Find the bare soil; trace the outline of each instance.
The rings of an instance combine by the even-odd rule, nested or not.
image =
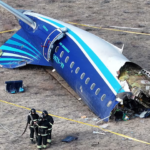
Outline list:
[[[0,99],[3,100],[20,105],[31,108],[33,107],[40,111],[46,109],[51,114],[77,120],[95,125],[96,124],[94,120],[96,117],[88,108],[85,104],[78,100],[59,84],[46,70],[47,69],[51,70],[53,68],[47,68],[36,66],[29,66],[12,70],[0,68]],[[2,0],[17,9],[21,9],[32,10],[38,13],[66,22],[73,22],[102,27],[116,26],[138,28],[141,30],[131,30],[137,32],[150,33],[150,21],[149,17],[150,11],[150,1],[146,0],[125,0],[121,1],[111,0],[37,0],[18,0],[14,1],[10,0]],[[97,134],[93,134],[93,131],[103,132],[100,130],[95,128],[58,118],[54,117],[55,123],[53,127],[53,139],[51,148],[47,149],[60,150],[119,150],[148,150],[150,146],[109,133],[105,133],[105,135]],[[28,114],[28,110],[2,103],[0,103],[0,124],[15,134],[5,131],[0,125],[0,150],[36,150],[36,145],[29,144],[29,129],[23,137],[19,137],[22,133],[26,124],[26,118]],[[79,27],[90,32],[120,47],[125,43],[123,54],[132,61],[138,64],[148,70],[150,70],[150,49],[149,51],[150,43],[150,39],[148,35],[142,35],[111,31],[106,30],[94,29],[87,27]],[[109,125],[107,129],[120,133],[145,141],[150,142],[149,127],[150,119],[137,119],[139,118],[128,121],[115,123],[114,121],[108,123]],[[20,28],[14,16],[2,8],[0,8],[0,31],[13,29],[16,28]],[[5,82],[10,80],[23,80],[26,91],[25,93],[11,95],[5,92]],[[63,143],[60,141],[68,135],[73,135],[78,136],[78,140],[71,143]],[[0,46],[15,33],[11,33],[6,33],[0,34]],[[81,119],[82,115],[86,115],[88,119]]]

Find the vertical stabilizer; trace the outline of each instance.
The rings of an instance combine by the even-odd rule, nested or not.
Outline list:
[[[7,10],[13,14],[18,18],[27,24],[34,29],[36,28],[36,23],[31,19],[22,13],[13,8],[0,0],[0,5]]]

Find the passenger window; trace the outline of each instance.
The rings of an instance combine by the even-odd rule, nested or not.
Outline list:
[[[55,49],[55,53],[57,53],[59,48],[59,47],[58,45]]]
[[[60,54],[60,58],[62,58],[64,54],[64,52],[63,50]]]
[[[85,74],[86,73],[82,73],[80,77],[82,80],[84,78]]]
[[[67,56],[65,60],[65,63],[67,63],[69,59],[69,56]]]
[[[77,75],[80,69],[78,66],[75,71],[75,72]]]
[[[110,107],[112,103],[112,101],[109,101],[107,105],[107,107]]]
[[[85,80],[85,84],[88,84],[90,80],[90,78],[88,78]]]
[[[93,90],[96,84],[94,83],[93,83],[90,88],[92,90]]]
[[[75,63],[73,61],[70,65],[70,68],[74,68],[73,67]]]
[[[95,93],[95,95],[98,95],[100,91],[100,88],[98,88]]]
[[[101,98],[101,102],[102,101],[106,98],[106,95],[104,93]]]

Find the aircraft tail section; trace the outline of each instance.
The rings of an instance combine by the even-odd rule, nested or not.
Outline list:
[[[16,33],[4,44],[0,47],[0,67],[7,68],[16,68],[24,66],[28,64],[36,65],[47,66],[51,66],[50,63],[45,60],[43,56],[41,51],[35,47],[35,46],[32,41],[32,39],[29,39],[27,35],[26,34],[23,29],[21,29]]]

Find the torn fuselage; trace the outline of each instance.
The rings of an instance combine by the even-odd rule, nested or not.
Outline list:
[[[126,91],[125,93],[121,93],[117,95],[117,101],[121,103],[118,104],[123,106],[119,107],[123,110],[128,110],[132,111],[132,113],[140,114],[142,112],[146,109],[150,108],[150,72],[146,71],[148,70],[143,69],[139,66],[138,65],[131,62],[126,62],[120,69],[118,72],[118,78],[122,85],[122,88]]]

